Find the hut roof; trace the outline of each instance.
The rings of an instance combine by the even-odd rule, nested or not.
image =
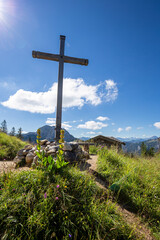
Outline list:
[[[90,139],[94,141],[98,140],[102,140],[107,141],[111,143],[115,143],[114,144],[116,143],[125,145],[125,142],[123,142],[113,137],[108,137],[101,135],[99,135]]]

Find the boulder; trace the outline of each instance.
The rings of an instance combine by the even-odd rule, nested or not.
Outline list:
[[[40,145],[44,145],[49,141],[46,139],[42,140],[40,140]]]
[[[79,146],[77,143],[71,142],[70,145],[72,147],[72,151],[76,150]]]
[[[23,150],[23,156],[26,156],[29,152],[31,150],[25,150],[27,149]]]
[[[72,151],[72,148],[70,144],[66,142],[63,144],[63,150],[66,151]]]
[[[32,163],[36,165],[38,165],[38,159],[39,159],[37,155],[33,158],[33,162]]]
[[[23,151],[26,149],[22,149],[18,151],[17,155],[19,156],[23,156]]]
[[[15,165],[15,168],[24,166],[26,162],[25,161],[25,157],[23,156],[16,156],[13,161],[14,161]]]
[[[69,151],[65,151],[64,153],[64,157],[65,161],[70,162],[70,163],[75,162],[76,158],[76,154],[73,152]]]
[[[26,150],[30,150],[34,147],[31,145],[27,145],[23,148]]]
[[[36,155],[31,152],[29,152],[26,156],[26,162],[27,166],[31,166],[32,163],[35,156]]]

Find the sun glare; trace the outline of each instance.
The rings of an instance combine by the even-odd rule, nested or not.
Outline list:
[[[4,1],[2,0],[0,0],[0,20],[4,19],[3,18],[4,12],[3,14],[4,8]]]

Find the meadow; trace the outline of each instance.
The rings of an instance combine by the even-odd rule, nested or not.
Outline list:
[[[101,174],[108,184],[109,189],[111,190],[119,203],[121,203],[131,211],[137,214],[141,217],[143,221],[149,223],[150,226],[154,235],[158,239],[160,239],[160,154],[156,154],[156,156],[151,158],[136,157],[132,158],[126,156],[122,153],[118,153],[114,148],[109,150],[104,147],[100,147],[102,148],[97,149],[98,157],[98,167],[97,171]]]
[[[158,202],[159,194],[158,157],[153,160],[156,163],[148,166],[150,159],[145,159],[140,163],[138,159],[125,158],[123,154],[118,154],[113,150],[109,151],[103,147],[100,151],[97,147],[94,151],[98,153],[98,167],[97,171],[104,177],[109,184],[108,191],[96,185],[94,177],[89,175],[87,171],[80,171],[78,167],[70,165],[65,165],[62,160],[62,150],[59,151],[59,163],[57,166],[51,162],[51,158],[43,158],[39,168],[28,171],[19,171],[0,173],[0,239],[6,240],[24,239],[29,240],[48,239],[65,240],[69,239],[80,240],[127,240],[131,239],[136,240],[141,239],[145,239],[145,235],[139,235],[136,230],[120,213],[117,207],[118,202],[122,201],[136,211],[136,213],[143,217],[143,221],[148,221],[155,237],[155,239],[159,239],[158,231],[159,223],[159,209]],[[142,202],[141,198],[148,201]],[[150,175],[154,175],[154,180]],[[152,196],[156,196],[153,201]],[[5,145],[9,145],[7,141]],[[121,194],[125,191],[125,195]],[[43,156],[39,155],[40,159]],[[39,147],[39,154],[41,149]]]

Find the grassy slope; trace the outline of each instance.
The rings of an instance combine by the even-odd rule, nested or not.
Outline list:
[[[52,180],[43,172],[39,170],[29,171],[8,175],[4,175],[0,177],[0,232],[0,239],[27,239],[57,239],[62,240],[62,239],[107,240],[115,239],[116,240],[139,239],[134,236],[133,231],[122,219],[117,212],[114,204],[105,198],[103,194],[103,190],[99,189],[92,179],[86,174],[81,172],[75,168],[67,167],[65,171],[59,175],[53,176]]]
[[[22,141],[19,139],[13,136],[10,136],[2,132],[0,132],[0,160],[12,160],[15,156],[18,150],[24,147],[27,143]]]
[[[157,231],[160,230],[160,154],[155,157],[150,159],[144,158],[130,158],[126,157],[122,154],[118,154],[113,150],[102,149],[99,153],[98,164],[98,172],[105,177],[112,189],[113,189],[117,192],[117,196],[122,200],[136,212],[138,212],[148,222],[149,222],[158,240],[160,237],[160,233]]]

